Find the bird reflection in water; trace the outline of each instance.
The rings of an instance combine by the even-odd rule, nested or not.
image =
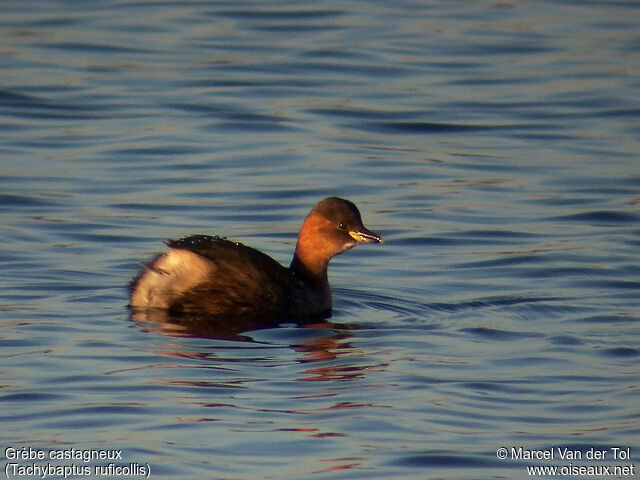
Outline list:
[[[297,338],[289,345],[293,350],[302,354],[301,364],[310,364],[298,381],[344,381],[362,377],[369,366],[353,364],[336,364],[331,362],[347,354],[352,355],[355,349],[348,341],[352,336],[350,332],[357,329],[357,325],[335,323],[323,318],[301,322],[280,321],[253,318],[223,317],[212,317],[204,315],[172,315],[161,309],[152,309],[132,312],[130,318],[140,330],[169,337],[187,337],[257,344],[261,343],[252,338],[251,332],[278,327],[284,324],[294,324],[301,328],[317,330],[318,334],[303,339]],[[163,350],[163,354],[178,357],[208,357],[211,355],[190,351],[180,350],[172,351]],[[320,363],[325,365],[315,366]]]

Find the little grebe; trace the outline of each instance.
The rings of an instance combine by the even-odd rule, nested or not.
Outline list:
[[[177,240],[167,240],[168,251],[143,268],[141,272],[131,283],[130,307],[134,309],[161,309],[173,314],[200,314],[216,316],[299,317],[329,316],[333,306],[326,268],[331,258],[361,243],[382,243],[382,237],[364,228],[358,208],[350,201],[335,197],[329,197],[317,203],[305,219],[300,229],[294,256],[289,268],[285,268],[275,260],[260,251],[223,238],[203,235],[190,236]]]

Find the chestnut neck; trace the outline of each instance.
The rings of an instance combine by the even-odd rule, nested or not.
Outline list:
[[[299,232],[296,248],[293,259],[290,266],[291,270],[308,280],[314,283],[328,286],[328,277],[327,272],[329,260],[335,255],[331,243],[320,233],[323,227],[326,227],[329,222],[323,217],[315,212],[311,212],[306,218]]]
[[[304,255],[300,256],[297,248],[289,268],[305,279],[321,285],[328,285],[328,261],[323,264],[319,264],[315,261],[305,257]]]

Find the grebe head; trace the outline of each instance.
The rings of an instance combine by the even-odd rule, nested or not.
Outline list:
[[[355,246],[360,243],[382,243],[382,237],[364,227],[362,222],[360,213],[355,204],[347,200],[336,197],[329,197],[317,203],[311,211],[310,216],[315,215],[320,217],[324,220],[317,230],[317,234],[322,236],[331,243],[336,251],[334,255],[345,251]]]
[[[331,258],[361,243],[383,243],[382,237],[364,227],[360,213],[355,205],[350,201],[336,197],[328,197],[317,203],[305,219],[299,232],[296,250],[292,267],[301,267],[300,263],[304,265],[305,269],[315,275],[326,276],[327,264]]]

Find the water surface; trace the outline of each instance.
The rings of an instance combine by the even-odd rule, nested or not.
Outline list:
[[[0,238],[0,383],[2,466],[8,464],[5,447],[122,449],[122,462],[148,466],[152,478],[203,479],[526,478],[526,461],[497,459],[498,447],[597,449],[631,447],[631,460],[595,462],[602,465],[633,464],[640,453],[640,337],[640,134],[640,47],[637,6],[630,2],[511,2],[265,2],[145,2],[5,1],[0,19]],[[162,239],[195,233],[222,234],[265,251],[287,265],[300,223],[315,201],[333,194],[356,201],[367,226],[386,237],[384,246],[361,246],[333,260],[330,270],[335,309],[329,321],[238,332],[192,331],[170,323],[136,321],[127,311],[127,286],[140,264],[163,249]]]

